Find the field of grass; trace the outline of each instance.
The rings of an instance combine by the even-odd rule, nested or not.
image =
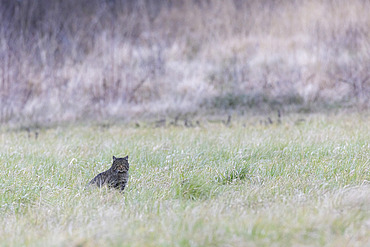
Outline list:
[[[0,131],[0,212],[1,218],[0,237],[2,246],[224,246],[370,246],[370,118],[368,113],[344,115],[292,115],[281,118],[281,124],[264,124],[263,118],[255,117],[232,120],[229,127],[222,123],[202,120],[193,128],[178,126],[155,128],[149,124],[138,127],[130,124],[96,125],[75,125],[27,131],[20,129],[10,130],[3,127]],[[113,155],[120,157],[128,153],[130,161],[130,182],[124,194],[106,188],[85,190],[86,183],[98,173],[108,169]]]

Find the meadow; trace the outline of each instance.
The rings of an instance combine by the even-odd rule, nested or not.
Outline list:
[[[152,123],[77,124],[33,129],[2,127],[0,131],[0,226],[0,246],[370,246],[370,118],[367,112],[341,114],[290,114],[278,119],[271,117],[272,124],[262,116],[234,117],[228,124],[199,118],[198,123],[189,129],[181,123],[177,126],[169,125],[157,127]],[[113,155],[120,157],[128,153],[130,162],[130,181],[124,194],[106,188],[85,189],[85,184],[98,173],[110,168]]]
[[[196,0],[80,0],[0,1],[0,246],[362,246],[370,246],[370,103],[370,1],[362,0],[311,1],[237,0],[200,1]],[[94,176],[110,167],[113,155],[119,158],[129,154],[130,180],[124,194],[105,188],[86,189],[86,185]]]

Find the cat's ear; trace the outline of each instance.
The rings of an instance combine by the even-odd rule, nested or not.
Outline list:
[[[124,158],[127,162],[128,160],[128,155],[125,157]]]
[[[113,155],[113,161],[117,160],[116,159],[115,155],[114,157]]]

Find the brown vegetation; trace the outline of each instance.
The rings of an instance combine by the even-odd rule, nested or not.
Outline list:
[[[68,121],[89,118],[99,120],[114,116],[129,118],[148,115],[197,112],[211,112],[235,110],[242,113],[251,109],[262,111],[279,109],[300,110],[316,104],[368,108],[370,93],[370,2],[365,0],[343,1],[297,1],[293,0],[279,1],[263,0],[178,1],[112,0],[9,1],[0,2],[0,122],[23,122]]]

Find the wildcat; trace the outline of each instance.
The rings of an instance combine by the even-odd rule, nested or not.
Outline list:
[[[113,162],[111,168],[99,174],[89,182],[88,186],[91,185],[96,185],[99,187],[101,187],[106,184],[110,188],[114,188],[118,189],[122,192],[127,184],[129,176],[128,170],[129,170],[128,156],[127,156],[123,158],[117,158],[113,155]]]

